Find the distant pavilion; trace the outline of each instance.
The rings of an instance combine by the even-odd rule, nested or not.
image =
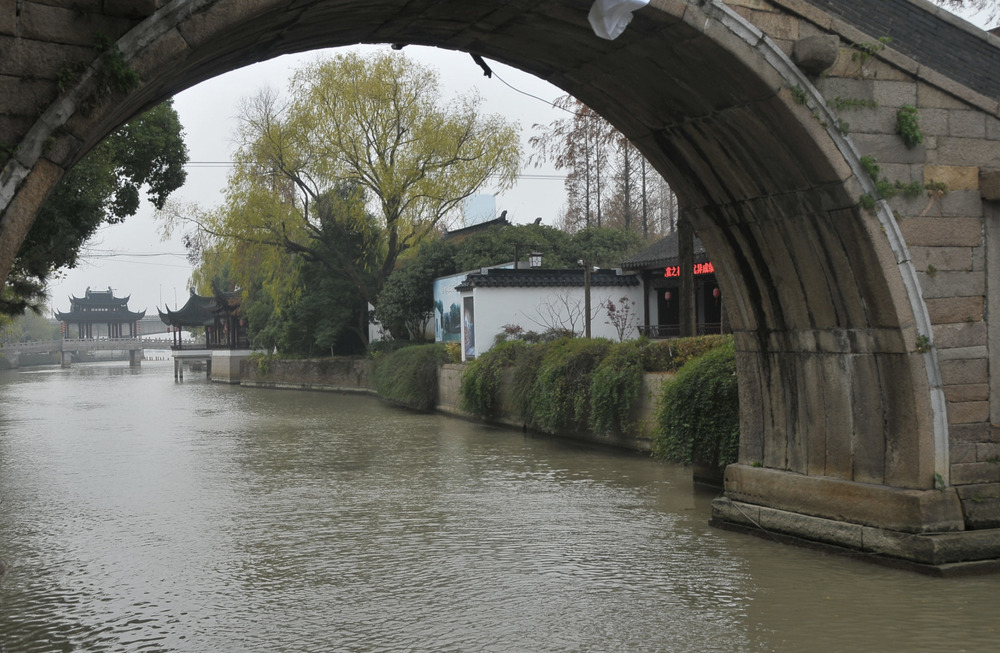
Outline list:
[[[240,312],[239,296],[232,292],[221,293],[214,297],[197,295],[192,288],[190,297],[183,307],[173,312],[168,308],[164,311],[158,311],[160,318],[173,334],[173,349],[182,349],[181,328],[205,328],[205,349],[248,349],[249,345],[245,321]]]
[[[145,310],[138,312],[131,311],[128,307],[130,296],[122,297],[115,296],[111,287],[106,291],[93,291],[88,287],[83,298],[70,296],[71,307],[69,312],[56,311],[55,318],[61,322],[64,337],[71,337],[74,324],[78,339],[121,338],[137,338],[140,332],[139,322],[145,315]]]

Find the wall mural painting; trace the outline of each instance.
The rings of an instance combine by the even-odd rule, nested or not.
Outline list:
[[[474,302],[473,297],[464,297],[464,317],[465,321],[464,330],[464,340],[463,347],[466,358],[475,358],[475,340],[474,317]]]

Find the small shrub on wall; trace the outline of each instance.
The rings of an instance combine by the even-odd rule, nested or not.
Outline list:
[[[533,381],[522,401],[523,418],[528,425],[552,433],[567,429],[583,429],[588,427],[590,422],[590,398],[591,374],[611,347],[611,341],[600,339],[564,338],[540,346],[545,351]]]
[[[436,344],[405,347],[397,351],[377,357],[373,362],[372,377],[377,393],[386,400],[417,410],[433,410],[437,402],[438,370],[440,365],[448,361],[449,357],[445,346]]]
[[[492,348],[469,363],[463,373],[460,391],[460,406],[467,412],[487,418],[497,417],[501,402],[500,393],[504,371],[514,365],[518,356],[527,346],[523,341],[517,340],[500,341]]]
[[[648,350],[648,340],[638,340],[625,342],[615,345],[599,363],[592,374],[590,391],[592,406],[590,421],[592,431],[602,434],[611,434],[634,435],[637,426],[631,419],[632,408],[641,390],[644,371],[643,366],[643,358],[644,350]]]
[[[733,344],[730,340],[723,345],[715,348],[685,364],[672,379],[665,381],[660,405],[657,412],[657,425],[653,440],[653,454],[673,462],[688,464],[697,463],[719,467],[737,461],[739,446],[739,412],[737,379]]]

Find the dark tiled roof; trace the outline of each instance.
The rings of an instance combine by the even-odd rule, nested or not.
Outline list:
[[[140,312],[130,311],[127,305],[131,296],[119,297],[115,296],[111,288],[106,291],[93,291],[88,287],[83,298],[70,296],[71,308],[69,313],[55,311],[55,316],[57,320],[77,323],[84,322],[93,322],[102,323],[110,321],[134,321],[142,319],[145,315],[145,310]]]
[[[482,272],[469,274],[457,288],[461,291],[484,287],[582,287],[584,283],[584,271],[580,269],[504,269],[492,268]],[[591,287],[634,286],[639,285],[638,276],[630,274],[620,274],[615,270],[602,269],[591,273]]]
[[[185,305],[176,311],[172,311],[168,308],[165,312],[159,310],[159,316],[165,324],[173,326],[205,326],[214,324],[214,315],[221,311],[232,313],[239,309],[240,301],[238,294],[231,292],[222,293],[214,297],[196,295],[193,291]]]
[[[466,227],[449,231],[444,234],[443,240],[461,239],[482,231],[485,231],[495,226],[511,226],[506,217],[506,211],[504,211],[499,218],[479,223]]]
[[[679,264],[678,233],[675,231],[625,260],[622,264],[622,269],[634,270],[675,265]],[[708,260],[708,256],[703,245],[699,239],[694,238],[694,262],[704,262]]]

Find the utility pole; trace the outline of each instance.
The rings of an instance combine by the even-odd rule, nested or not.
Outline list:
[[[697,324],[695,312],[695,290],[693,273],[694,261],[693,230],[689,221],[682,217],[678,221],[678,249],[680,270],[679,307],[680,318],[679,335],[685,337],[697,335]]]

